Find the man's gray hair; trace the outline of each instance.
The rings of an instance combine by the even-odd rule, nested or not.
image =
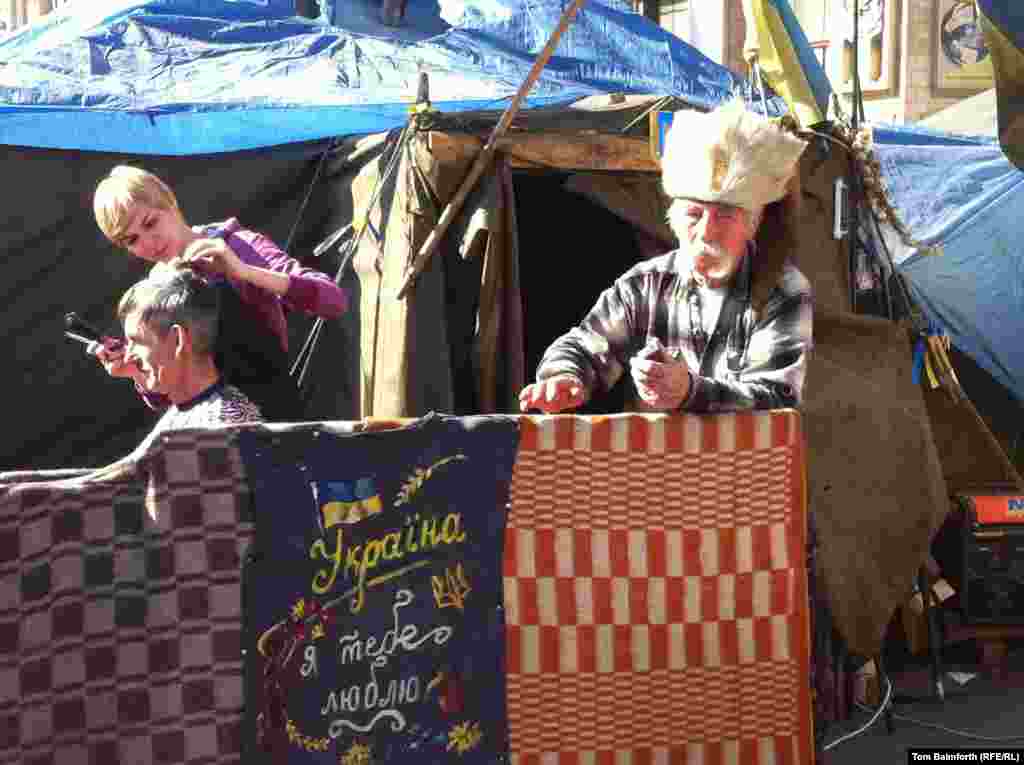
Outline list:
[[[135,284],[126,291],[118,304],[117,317],[123,323],[129,315],[138,314],[139,320],[162,337],[176,324],[186,328],[191,332],[193,349],[198,355],[212,355],[216,344],[219,320],[219,298],[217,286],[208,282],[190,269],[180,269],[168,273],[165,269]]]

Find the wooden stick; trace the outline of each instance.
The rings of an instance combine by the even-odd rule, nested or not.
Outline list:
[[[927,341],[931,349],[937,373],[944,390],[956,404],[965,408],[975,420],[983,435],[994,451],[997,459],[1012,482],[1015,483],[1018,491],[1024,491],[1024,480],[996,437],[961,386],[941,340],[935,336],[928,336]]]
[[[444,235],[463,205],[466,198],[488,165],[496,149],[498,140],[505,132],[518,112],[522,99],[526,96],[555,50],[560,38],[585,0],[572,0],[571,4],[565,9],[558,24],[544,48],[537,57],[531,70],[506,109],[455,195],[445,208],[438,222],[416,255],[397,294],[398,300],[404,297],[412,283],[416,279],[438,247]]]
[[[966,395],[962,395],[958,403],[966,408],[973,417],[979,426],[983,435],[995,452],[998,461],[1012,481],[1016,485],[1017,491],[1024,492],[1024,481],[1000,443],[971,401]]]

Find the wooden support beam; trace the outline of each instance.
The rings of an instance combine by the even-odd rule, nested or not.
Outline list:
[[[520,136],[506,137],[499,142],[498,149],[506,153],[514,167],[530,167],[543,166],[562,169],[589,170],[660,172],[660,167],[651,157],[648,141],[640,139],[610,135],[527,134]]]
[[[546,168],[581,171],[609,171],[660,172],[659,164],[652,159],[648,141],[636,138],[603,134],[570,134],[551,132],[506,135],[498,140],[496,149],[505,153],[513,168]],[[442,156],[450,151],[445,145],[458,144],[471,144],[462,151],[483,145],[482,139],[470,134],[430,132],[428,139],[430,150]]]
[[[397,298],[402,299],[437,248],[445,233],[464,203],[466,198],[477,182],[490,162],[497,147],[498,140],[504,135],[519,111],[521,104],[555,50],[561,36],[571,23],[580,7],[584,4],[585,0],[573,0],[563,11],[558,24],[550,36],[546,45],[537,56],[531,69],[493,129],[490,136],[478,155],[455,195],[445,207],[436,225],[406,270],[406,276],[397,293]]]

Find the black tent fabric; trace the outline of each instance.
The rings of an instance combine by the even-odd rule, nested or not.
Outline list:
[[[249,152],[189,157],[154,157],[3,147],[0,154],[0,174],[6,186],[0,231],[3,276],[0,294],[4,307],[0,351],[5,360],[2,433],[0,437],[0,469],[40,469],[101,466],[128,453],[151,427],[157,416],[140,401],[127,381],[111,379],[80,345],[63,336],[63,316],[72,309],[106,332],[121,335],[113,312],[124,289],[145,275],[149,265],[109,245],[93,220],[92,195],[99,180],[116,164],[132,164],[153,171],[173,187],[189,223],[196,224],[237,216],[246,227],[265,233],[284,247],[294,227],[290,255],[333,276],[338,266],[336,249],[315,260],[310,255],[335,221],[330,183],[319,170],[330,142],[311,142]],[[337,402],[349,399],[343,374],[332,381],[329,392],[311,390],[312,402],[306,414],[317,419],[340,419],[353,415]],[[312,320],[294,315],[289,319],[292,357],[301,349]],[[336,325],[357,320],[350,315],[327,324],[321,344],[337,350],[347,333]],[[328,362],[320,361],[316,369],[326,373]]]

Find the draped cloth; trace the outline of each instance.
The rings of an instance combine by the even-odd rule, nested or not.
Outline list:
[[[177,431],[158,440],[139,464],[53,481],[47,476],[0,476],[0,763],[201,763],[228,765],[241,762],[243,675],[241,651],[241,558],[253,531],[247,512],[247,493],[237,454],[221,431]],[[155,523],[146,515],[143,475],[151,477],[154,496],[166,502]]]
[[[499,561],[504,587],[507,711],[512,762],[526,765],[557,761],[809,762],[812,744],[804,443],[800,414],[786,410],[710,416],[641,415],[521,417],[503,561]],[[254,537],[250,489],[232,432],[237,429],[353,431],[358,422],[172,431],[122,471],[71,477],[0,474],[0,764],[111,762],[239,764],[256,738],[244,715],[242,566]]]
[[[551,761],[596,762],[810,762],[812,755],[803,437],[798,413],[790,410],[709,416],[617,415],[606,417],[567,416],[523,418],[504,558],[508,668],[508,708],[513,761],[525,765]]]

